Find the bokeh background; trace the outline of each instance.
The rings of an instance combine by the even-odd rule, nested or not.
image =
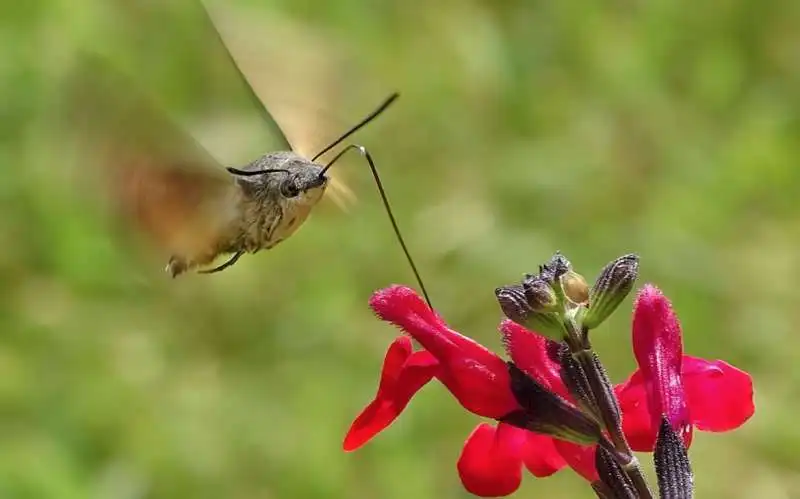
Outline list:
[[[686,353],[725,360],[752,373],[756,387],[757,415],[742,428],[729,434],[697,433],[691,452],[699,498],[800,498],[800,351],[796,328],[800,320],[800,167],[800,3],[790,0],[556,2],[231,0],[211,8],[262,97],[295,142],[317,151],[396,89],[403,95],[394,106],[353,140],[368,146],[378,163],[399,221],[438,309],[453,327],[500,351],[494,287],[514,281],[560,249],[589,280],[609,260],[628,251],[641,254],[641,282],[656,282],[673,301],[683,324]],[[80,0],[2,1],[0,20],[0,377],[0,498],[465,498],[454,466],[464,440],[477,422],[436,383],[423,390],[395,424],[357,453],[342,453],[341,441],[352,419],[374,395],[384,351],[397,332],[374,318],[366,305],[371,291],[394,282],[414,284],[363,162],[355,154],[335,168],[353,193],[341,207],[326,199],[296,235],[269,252],[243,258],[234,268],[214,276],[187,275],[172,281],[162,271],[165,255],[150,256],[110,227],[87,192],[63,181],[69,147],[52,126],[54,104],[79,47],[107,48],[124,34],[108,18],[111,2]],[[171,15],[144,35],[142,77],[160,81],[184,107],[203,102],[203,53],[178,40],[194,19],[176,1]],[[266,137],[248,134],[247,121],[225,118],[195,122],[221,163],[236,164],[268,147]],[[613,378],[621,381],[632,369],[629,298],[612,320],[596,332],[595,343]],[[594,497],[578,476],[567,470],[542,481],[527,475],[515,497]]]

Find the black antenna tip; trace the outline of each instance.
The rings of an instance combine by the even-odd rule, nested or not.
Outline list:
[[[384,110],[396,100],[398,99],[400,95],[399,92],[393,92],[384,102],[374,113],[373,117],[375,116]]]
[[[330,150],[352,134],[371,121],[380,114],[399,97],[399,92],[395,91],[376,109],[361,121],[337,139],[315,155],[311,159],[312,162],[316,160],[325,153]]]

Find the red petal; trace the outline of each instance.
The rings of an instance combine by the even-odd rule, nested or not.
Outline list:
[[[754,413],[754,391],[751,375],[721,360],[710,361],[690,356],[683,356],[683,376],[693,423],[702,431],[723,432],[737,428],[747,421]]]
[[[390,400],[386,400],[376,399],[369,404],[357,417],[353,422],[349,430],[344,439],[343,448],[347,452],[356,450],[365,444],[381,431],[390,425],[399,414]]]
[[[555,446],[553,438],[542,434],[531,432],[527,432],[527,439],[524,446],[522,455],[523,461],[527,469],[536,477],[543,478],[551,475],[563,468],[567,464]]]
[[[682,348],[681,328],[678,320],[669,302],[659,289],[651,285],[646,285],[640,292],[636,301],[633,322],[633,346],[637,362],[644,378],[652,427],[658,427],[662,413],[666,415],[672,426],[682,437],[687,444],[690,433],[690,418],[681,376]]]
[[[555,342],[527,329],[511,320],[506,319],[501,322],[500,327],[507,353],[518,367],[547,388],[563,397],[568,397],[568,392],[559,375],[559,365],[548,354],[548,348],[554,348]]]
[[[483,497],[498,497],[508,495],[516,491],[521,482],[522,459],[521,452],[527,437],[525,430],[501,423],[497,428],[487,423],[481,423],[473,431],[467,440],[457,464],[458,473],[465,488],[472,494]]]
[[[500,358],[496,357],[497,362],[480,361],[469,358],[454,360],[440,370],[437,376],[464,408],[479,416],[494,419],[499,419],[520,408],[510,389],[510,381],[505,363]]]
[[[657,429],[652,426],[652,419],[647,404],[647,393],[642,379],[641,371],[637,370],[625,383],[618,385],[615,389],[622,413],[623,431],[632,449],[638,452],[653,452],[655,444]]]
[[[413,351],[413,347],[411,339],[404,336],[400,336],[395,339],[388,349],[385,356],[379,384],[378,393],[390,391],[396,386],[397,380],[406,361],[411,355]]]
[[[682,377],[692,424],[702,431],[722,432],[732,430],[742,425],[754,414],[753,385],[751,375],[721,360],[710,361],[705,359],[684,355],[682,362]],[[624,432],[633,450],[641,452],[652,452],[655,443],[657,428],[652,426],[652,420],[647,403],[647,396],[642,372],[638,369],[626,381],[615,388],[623,414],[623,426]],[[691,444],[692,433],[685,435],[687,446]]]
[[[466,409],[481,416],[498,419],[519,407],[510,390],[510,382],[506,364],[502,359],[475,341],[449,328],[412,289],[402,286],[394,286],[375,292],[369,303],[379,317],[398,326],[409,334],[438,359],[442,369],[436,375]]]
[[[414,290],[405,286],[395,285],[376,291],[370,299],[370,306],[377,315],[383,320],[394,324],[403,329],[409,326],[416,329],[420,329],[423,336],[431,335],[436,336],[440,334],[437,330],[445,326],[441,319],[417,294]],[[447,339],[443,337],[439,340],[443,341]]]
[[[554,445],[569,466],[589,482],[593,482],[600,479],[595,466],[595,446],[582,446],[569,442],[557,439],[554,439]]]
[[[413,395],[433,377],[438,367],[438,362],[430,353],[423,350],[412,353],[411,339],[405,337],[398,337],[387,350],[377,396],[359,415],[352,424],[344,440],[343,447],[345,451],[352,451],[363,445],[378,433],[390,425],[408,404]]]

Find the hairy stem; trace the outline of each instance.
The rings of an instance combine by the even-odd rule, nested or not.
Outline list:
[[[567,341],[573,357],[581,366],[585,372],[589,387],[596,401],[603,426],[609,435],[611,448],[609,450],[631,479],[640,497],[644,499],[653,499],[652,493],[647,484],[639,462],[629,445],[622,430],[621,418],[619,406],[610,381],[605,370],[592,349],[585,331],[577,331],[577,325],[571,321],[567,321],[567,326],[569,330],[569,338],[574,340],[582,337],[582,341]]]

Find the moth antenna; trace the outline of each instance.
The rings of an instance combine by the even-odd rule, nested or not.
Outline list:
[[[240,176],[254,176],[273,173],[289,173],[289,171],[285,169],[275,169],[255,170],[251,170],[247,171],[232,167],[227,167],[226,170],[231,173]]]
[[[399,93],[396,92],[392,94],[376,109],[345,133],[314,156],[310,161],[314,161],[340,143],[348,137],[367,124],[379,115],[399,97]]]
[[[354,149],[358,151],[367,161],[387,214],[393,227],[396,237],[402,248],[406,258],[412,270],[428,306],[433,309],[427,290],[419,273],[400,231],[378,173],[377,169],[371,156],[367,149],[360,145],[352,144],[346,147],[335,156],[323,169],[319,176],[324,175],[327,170],[341,157],[347,152]],[[377,116],[377,113],[372,114]]]

